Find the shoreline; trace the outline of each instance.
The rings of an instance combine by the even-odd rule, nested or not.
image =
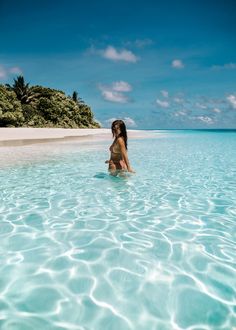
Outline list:
[[[110,129],[106,128],[87,128],[75,129],[53,128],[28,128],[24,127],[16,128],[10,128],[0,127],[0,147],[13,147],[29,145],[36,144],[58,142],[63,142],[71,140],[76,140],[79,142],[84,142],[96,140],[103,140],[112,139],[112,134]],[[127,130],[130,138],[143,138],[152,136],[151,132],[139,130]]]
[[[42,143],[54,142],[59,141],[63,141],[69,139],[87,139],[89,140],[95,136],[104,135],[108,136],[108,133],[110,133],[110,129],[74,129],[52,128],[28,128],[22,127],[24,128],[0,128],[0,147],[19,146]]]
[[[68,152],[77,152],[78,148],[76,146],[80,149],[97,149],[101,141],[107,141],[107,145],[112,141],[113,137],[110,129],[79,129],[45,128],[0,128],[0,149],[1,153],[0,164],[0,169],[7,168],[17,165],[30,164],[35,163],[39,161],[51,159]],[[153,133],[145,131],[133,130],[127,130],[129,139],[139,139],[153,137]]]

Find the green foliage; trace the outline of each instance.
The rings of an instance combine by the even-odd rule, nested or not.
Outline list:
[[[18,100],[23,104],[27,104],[31,103],[34,98],[38,96],[37,93],[34,93],[29,86],[29,83],[26,84],[23,76],[18,76],[15,80],[14,78],[14,83],[12,86],[8,84],[6,84],[7,89],[10,91],[14,91]]]
[[[78,92],[74,91],[72,95],[72,99],[75,103],[80,104],[85,104],[83,100],[78,96]]]
[[[0,85],[0,127],[12,126],[15,127],[19,126],[36,127],[50,127],[73,128],[83,128],[88,127],[90,128],[101,127],[94,119],[93,114],[89,106],[85,104],[83,100],[79,97],[77,92],[74,92],[72,97],[66,96],[64,92],[57,90],[40,86],[34,86],[30,87],[28,83],[26,84],[23,77],[19,76],[14,81],[14,85]]]
[[[78,100],[78,94],[75,90],[72,95],[72,98],[74,102],[77,102]]]
[[[21,104],[17,99],[14,92],[7,90],[7,89],[4,85],[0,85],[0,126],[3,127],[11,127],[11,126],[15,127],[20,126],[22,125],[24,121],[24,117],[22,111]]]

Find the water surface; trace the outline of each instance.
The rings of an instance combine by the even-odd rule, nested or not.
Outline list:
[[[132,140],[129,144],[129,157],[136,174],[124,178],[108,176],[104,162],[107,158],[109,142],[104,141],[82,147],[75,142],[34,146],[14,147],[11,153],[23,155],[11,166],[4,166],[0,171],[0,240],[0,328],[4,330],[63,329],[123,329],[161,329],[219,329],[232,330],[236,325],[236,170],[236,134],[232,132],[225,133],[211,132],[182,132],[172,131],[163,135],[153,132],[153,138]],[[1,154],[9,158],[5,151]]]

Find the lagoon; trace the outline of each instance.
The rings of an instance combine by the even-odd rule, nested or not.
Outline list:
[[[129,141],[129,157],[136,174],[125,177],[112,177],[108,175],[104,162],[108,156],[109,141],[105,140],[80,143],[73,141],[11,147],[11,156],[15,162],[9,163],[9,153],[1,149],[6,161],[1,160],[0,179],[0,250],[0,328],[4,330],[63,329],[123,329],[159,329],[163,330],[186,329],[217,329],[232,330],[236,325],[236,155],[236,132],[182,131],[152,131],[146,138],[135,138]]]

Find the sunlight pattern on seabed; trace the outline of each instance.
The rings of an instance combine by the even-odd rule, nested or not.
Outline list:
[[[136,174],[125,178],[111,177],[107,174],[105,162],[109,143],[102,141],[94,148],[82,149],[75,141],[61,146],[58,154],[54,145],[48,146],[49,157],[35,161],[30,160],[0,169],[0,240],[0,326],[1,330],[70,329],[118,330],[217,329],[233,330],[236,325],[236,150],[236,133],[172,132],[160,137],[154,133],[153,138],[129,141],[129,157]],[[33,151],[38,145],[19,149]]]

